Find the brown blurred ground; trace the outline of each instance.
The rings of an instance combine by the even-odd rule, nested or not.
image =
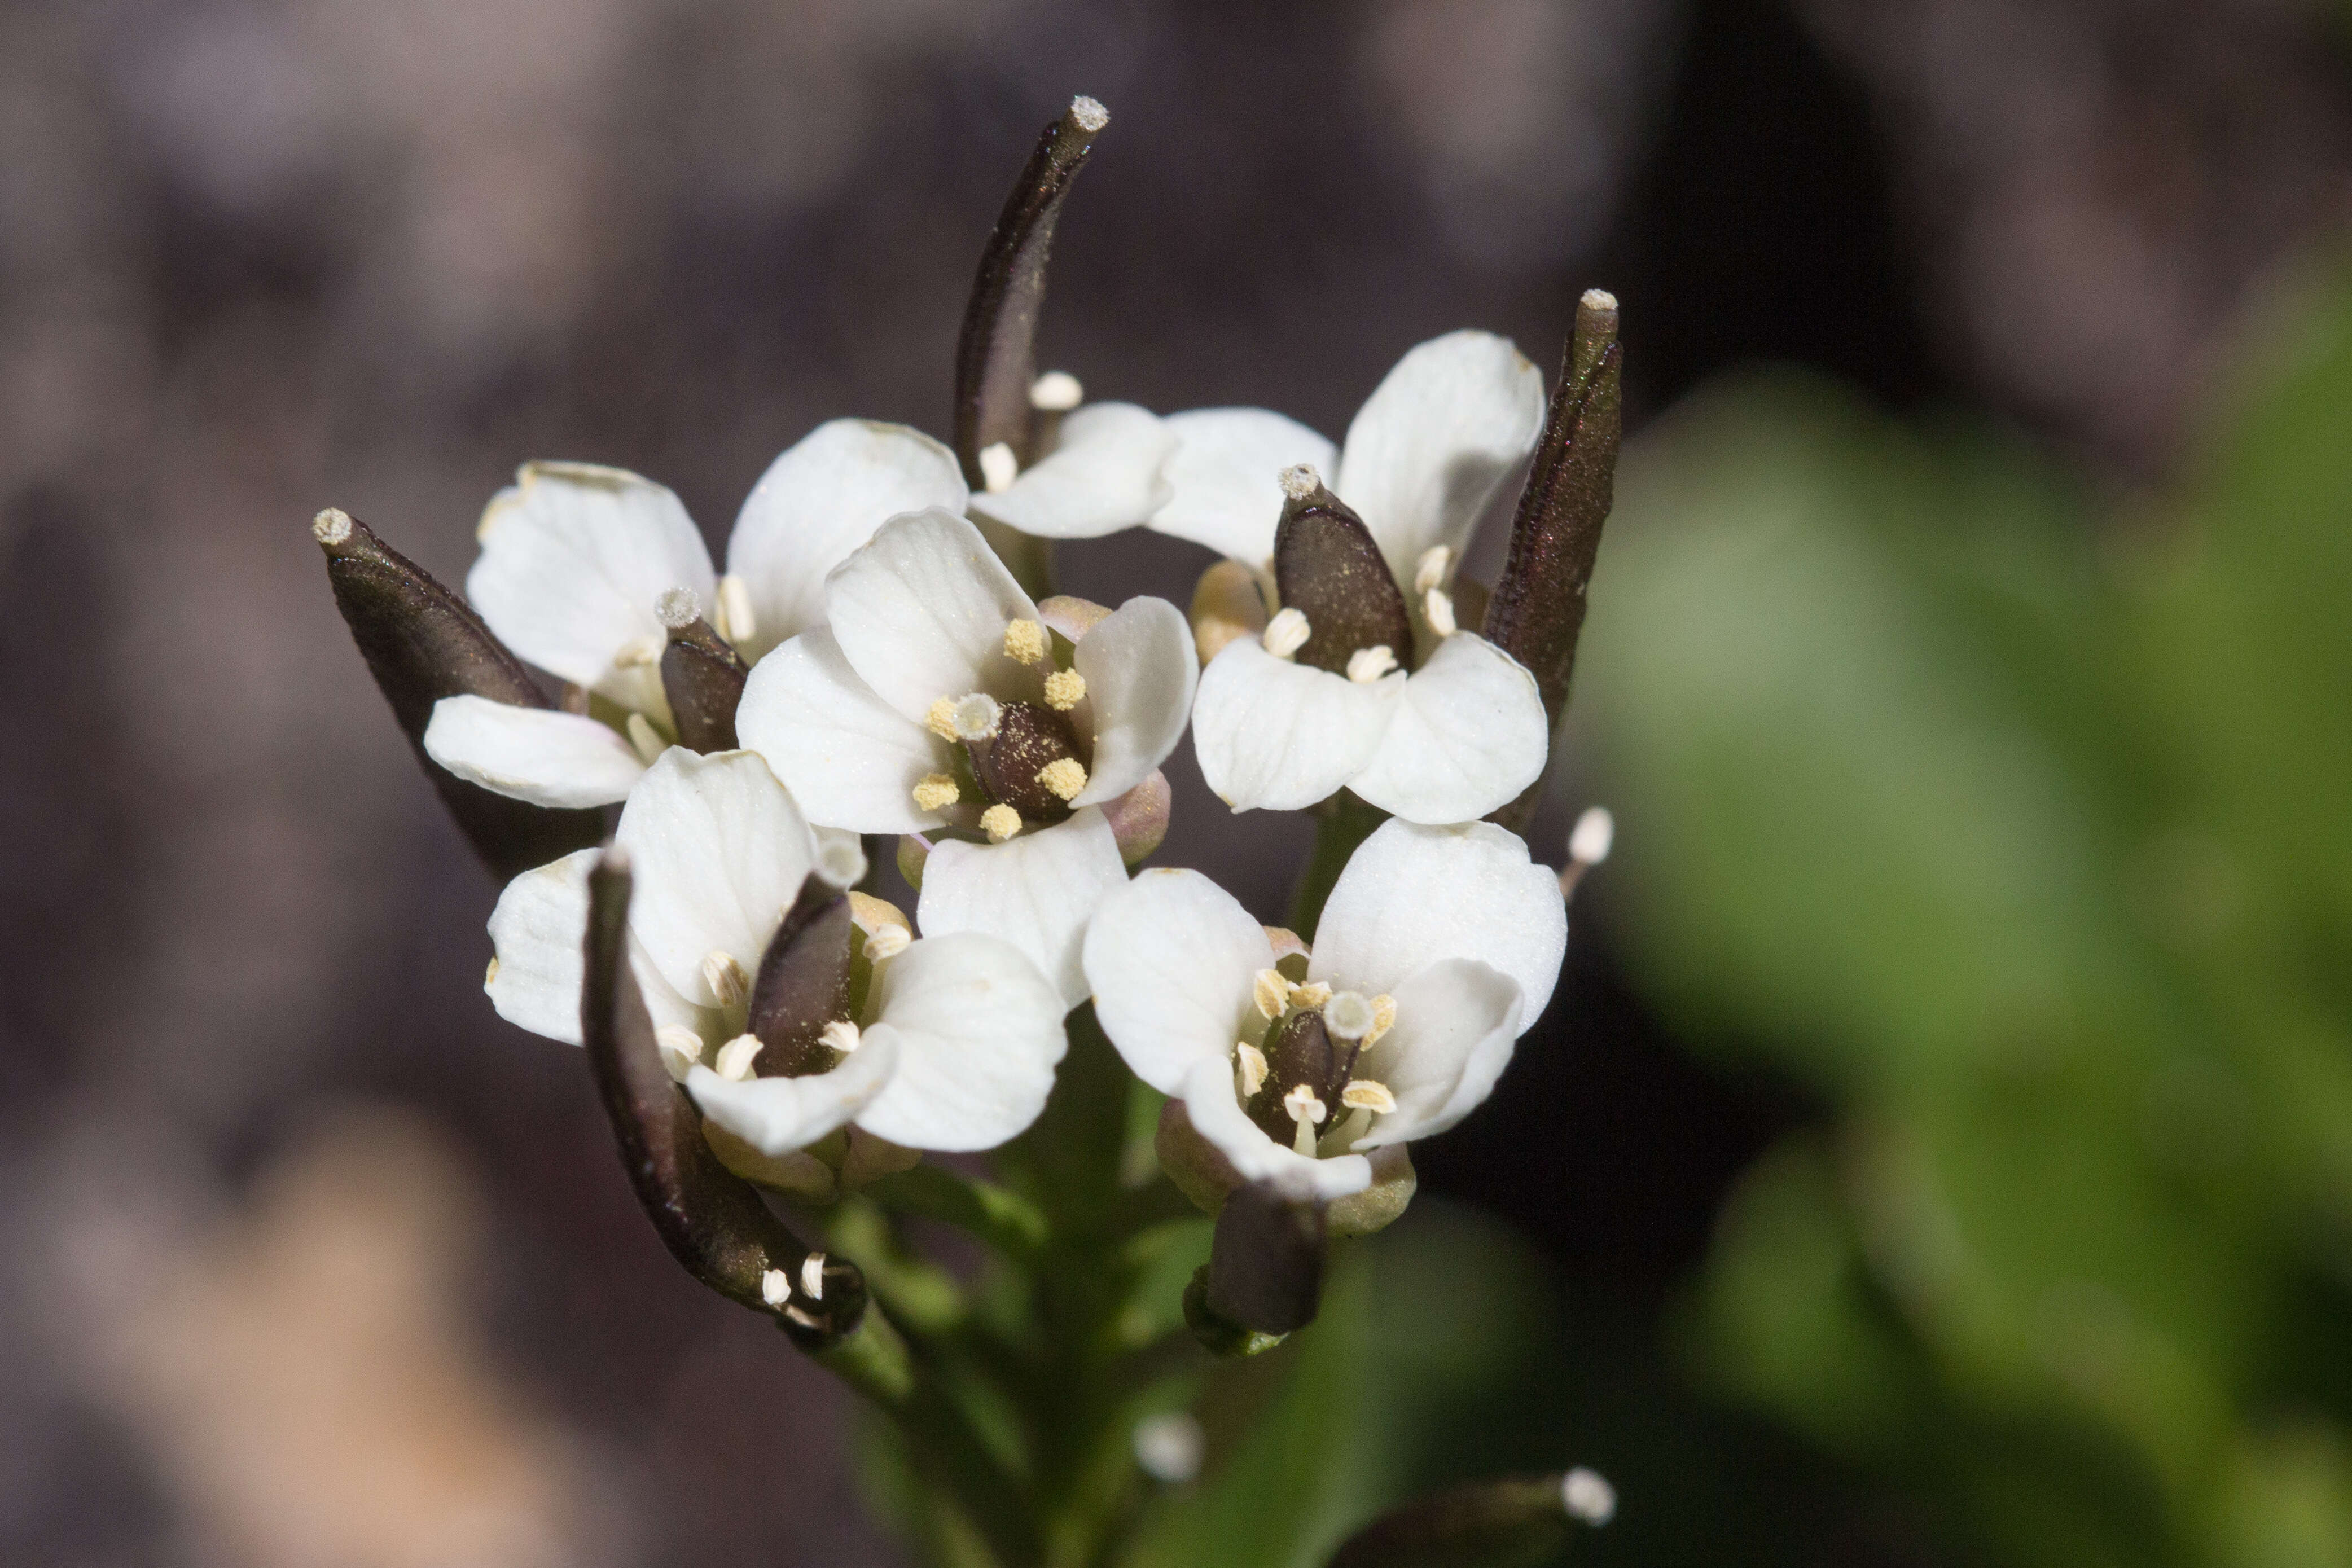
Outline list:
[[[1398,352],[1455,324],[1498,329],[1549,362],[1577,291],[1600,282],[1624,298],[1636,417],[1729,361],[1809,358],[1898,402],[1969,402],[2024,423],[2126,487],[2159,476],[2216,346],[2295,245],[2352,215],[2345,63],[2319,5],[1815,0],[1415,0],[1292,6],[975,0],[96,0],[0,5],[0,1550],[7,1562],[397,1564],[887,1561],[851,1502],[840,1395],[762,1329],[674,1274],[628,1201],[575,1054],[499,1024],[477,992],[491,888],[447,830],[342,635],[303,526],[320,505],[345,505],[449,580],[463,575],[478,507],[525,456],[625,464],[673,486],[715,539],[765,462],[822,418],[854,413],[944,429],[950,354],[968,269],[1029,136],[1075,90],[1104,98],[1115,120],[1066,218],[1045,343],[1099,397],[1281,407],[1334,434]],[[1561,998],[1493,1112],[1430,1153],[1432,1185],[1498,1202],[1548,1239],[1570,1280],[1624,1281],[1637,1317],[1687,1260],[1722,1181],[1779,1108],[1685,1063],[1614,988],[1602,878]],[[1213,869],[1261,910],[1279,907],[1299,824],[1227,816],[1200,791],[1186,752],[1171,860]],[[1137,537],[1067,552],[1076,591],[1187,595],[1198,552]]]

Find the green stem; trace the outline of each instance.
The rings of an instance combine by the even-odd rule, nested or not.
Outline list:
[[[856,1330],[813,1357],[885,1411],[905,1406],[915,1389],[915,1372],[908,1345],[878,1307],[870,1301]]]
[[[1315,844],[1294,893],[1290,915],[1290,928],[1304,941],[1311,943],[1326,900],[1355,850],[1386,820],[1388,815],[1343,789],[1317,808],[1318,821]]]
[[[929,1162],[879,1179],[864,1189],[866,1195],[890,1208],[953,1225],[981,1240],[1012,1261],[1033,1260],[1046,1241],[1047,1221],[1037,1207],[1011,1190],[992,1183],[967,1177]]]

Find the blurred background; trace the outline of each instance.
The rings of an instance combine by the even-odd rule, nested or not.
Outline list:
[[[978,247],[1038,126],[1081,90],[1115,117],[1064,218],[1043,345],[1098,398],[1278,407],[1333,434],[1407,346],[1461,324],[1503,330],[1549,368],[1583,287],[1622,298],[1630,442],[1542,856],[1591,800],[1618,809],[1620,855],[1579,892],[1568,982],[1484,1112],[1418,1154],[1424,1197],[1336,1287],[1327,1352],[1297,1358],[1289,1412],[1354,1458],[1310,1499],[1236,1461],[1169,1503],[1151,1561],[1292,1562],[1381,1498],[1501,1464],[1600,1468],[1623,1504],[1577,1556],[1603,1563],[2316,1565],[2352,1563],[2352,10],[2318,0],[5,0],[0,29],[0,1557],[13,1563],[367,1567],[900,1561],[857,1506],[846,1396],[761,1324],[678,1276],[631,1202],[578,1055],[500,1024],[478,992],[494,888],[443,820],[334,614],[307,521],[336,503],[455,582],[481,504],[529,456],[625,465],[674,486],[714,540],[774,453],[844,413],[946,429],[953,335]],[[1184,748],[1168,862],[1201,865],[1274,917],[1302,824],[1223,815]],[[1186,599],[1203,554],[1138,534],[1065,551],[1066,587]],[[1265,1524],[1246,1546],[1187,1546],[1206,1516]]]

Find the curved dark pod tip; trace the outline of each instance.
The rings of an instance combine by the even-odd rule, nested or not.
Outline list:
[[[1034,337],[1045,287],[1048,257],[1061,205],[1109,115],[1092,99],[1080,97],[1046,127],[1005,204],[982,257],[961,328],[957,351],[954,444],[968,484],[977,492],[985,486],[979,455],[1002,442],[1024,466],[1036,458],[1037,415],[1029,400],[1035,376]]]
[[[1417,1499],[1383,1515],[1349,1538],[1328,1560],[1328,1568],[1504,1568],[1549,1560],[1568,1541],[1576,1516],[1599,1523],[1589,1510],[1573,1517],[1570,1511],[1581,1480],[1606,1489],[1589,1470],[1564,1475],[1505,1479],[1466,1484]]]
[[[656,609],[667,634],[660,666],[665,694],[676,722],[679,744],[702,754],[738,748],[735,717],[750,668],[703,617],[692,593],[681,589],[664,593]]]
[[[626,923],[632,880],[623,853],[609,849],[592,872],[582,1008],[583,1040],[634,1191],[669,1251],[689,1274],[723,1296],[775,1319],[802,1349],[814,1353],[829,1349],[857,1329],[867,1307],[865,1281],[856,1266],[808,1250],[766,1207],[752,1186],[724,1168],[703,1138],[700,1113],[661,1061],[653,1026],[627,961]]]
[[[1363,521],[1328,489],[1312,468],[1302,465],[1284,472],[1285,506],[1276,533],[1274,569],[1283,609],[1296,609],[1307,620],[1308,634],[1293,655],[1300,662],[1334,673],[1346,673],[1350,657],[1359,651],[1385,645],[1399,667],[1410,666],[1413,652],[1412,628],[1405,601],[1380,549]]]
[[[1622,436],[1622,350],[1617,301],[1608,293],[1592,289],[1583,296],[1539,443],[1514,518],[1507,563],[1486,610],[1482,634],[1523,664],[1535,675],[1555,732],[1567,701],[1598,548],[1613,500],[1613,476]],[[1525,798],[1494,815],[1507,825],[1524,816],[1541,781]]]
[[[425,755],[422,739],[437,700],[466,694],[516,706],[549,707],[529,673],[463,600],[382,541],[366,525],[331,507],[313,519],[312,535],[324,551],[334,599],[372,674],[445,804],[480,858],[502,880],[601,841],[607,831],[602,811],[548,809],[495,793],[450,774]]]

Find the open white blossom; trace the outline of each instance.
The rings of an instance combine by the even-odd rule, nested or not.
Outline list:
[[[1487,1098],[1522,1034],[1548,1005],[1566,947],[1566,912],[1551,871],[1532,862],[1518,837],[1486,822],[1438,829],[1391,820],[1360,845],[1331,891],[1301,982],[1285,977],[1268,933],[1210,878],[1187,869],[1148,870],[1101,904],[1086,938],[1084,962],[1103,1030],[1139,1078],[1183,1102],[1191,1124],[1247,1180],[1270,1180],[1329,1202],[1362,1190],[1373,1180],[1367,1152],[1444,1131]]]
[[[801,1151],[846,1124],[902,1148],[959,1152],[991,1147],[1024,1130],[1042,1108],[1066,1046],[1059,994],[1012,943],[977,932],[889,942],[850,939],[867,976],[852,1017],[809,1022],[834,1064],[796,1076],[762,1076],[762,1040],[746,1032],[754,984],[772,936],[814,868],[852,880],[859,867],[810,830],[792,799],[757,756],[743,750],[703,757],[675,747],[655,763],[625,807],[615,841],[631,857],[629,941],[632,967],[667,1058],[710,1121],[767,1157]],[[501,1017],[548,1037],[578,1044],[588,874],[601,851],[586,850],[514,879],[489,921],[497,958],[486,988]]]
[[[775,459],[743,504],[729,543],[726,577],[717,576],[699,532],[670,490],[625,470],[572,463],[530,463],[488,505],[478,530],[482,551],[467,580],[467,596],[490,629],[520,656],[586,693],[586,713],[514,707],[470,695],[437,703],[424,745],[439,765],[479,786],[549,807],[593,806],[620,800],[676,735],[659,670],[667,631],[656,607],[675,589],[750,662],[822,619],[824,576],[891,516],[932,506],[961,512],[969,494],[952,453],[909,427],[845,418],[823,424]]]
[[[970,521],[940,508],[892,518],[827,579],[824,625],[802,632],[751,671],[736,719],[742,743],[763,755],[814,822],[859,833],[928,833],[949,827],[984,833],[989,842],[940,841],[925,865],[919,918],[928,932],[992,930],[1022,946],[1075,1005],[1086,996],[1076,945],[1097,898],[1126,880],[1117,841],[1098,808],[1146,782],[1181,736],[1198,677],[1191,634],[1182,614],[1161,599],[1139,597],[1067,636],[1050,628]]]

